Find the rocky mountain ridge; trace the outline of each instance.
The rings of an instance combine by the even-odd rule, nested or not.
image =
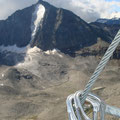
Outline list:
[[[100,39],[109,42],[113,39],[119,28],[119,26],[108,26],[107,29],[109,30],[106,30],[106,25],[94,23],[89,24],[73,13],[67,10],[61,8],[57,8],[41,0],[39,0],[36,4],[22,10],[17,11],[12,15],[5,20],[0,21],[0,45],[3,46],[11,46],[15,45],[18,47],[24,47],[30,44],[32,47],[36,46],[41,49],[44,50],[51,50],[55,48],[56,48],[65,53],[72,53],[85,47],[90,46],[97,43],[97,38],[102,38]],[[39,7],[40,4],[43,7]],[[43,15],[41,18],[41,14]],[[112,29],[116,29],[115,31]],[[34,33],[34,37],[32,36]],[[103,26],[105,27],[100,27]]]

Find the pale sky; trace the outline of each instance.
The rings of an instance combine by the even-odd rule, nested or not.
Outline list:
[[[43,0],[55,5],[53,6],[64,8],[70,10],[79,16],[83,19],[88,22],[90,22],[94,21],[99,18],[108,18],[119,17],[120,19],[120,0]],[[19,9],[22,9],[33,4],[37,2],[39,0],[0,0],[0,20],[5,19],[9,16],[14,12]]]

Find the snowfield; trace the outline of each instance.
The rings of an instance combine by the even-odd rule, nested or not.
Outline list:
[[[34,38],[38,29],[38,26],[39,28],[42,24],[41,25],[42,21],[43,17],[44,17],[45,11],[45,7],[43,5],[39,4],[36,6],[36,8],[33,14],[32,19],[31,29],[32,33],[31,37],[31,41],[35,39]]]

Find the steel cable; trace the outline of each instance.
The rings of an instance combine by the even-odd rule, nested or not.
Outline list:
[[[109,60],[110,58],[113,54],[113,53],[119,44],[120,42],[120,30],[119,30],[116,36],[110,45],[102,59],[97,67],[94,72],[90,79],[83,92],[80,99],[81,99],[81,103],[84,104],[85,100],[87,97],[92,87],[96,81],[103,69]]]

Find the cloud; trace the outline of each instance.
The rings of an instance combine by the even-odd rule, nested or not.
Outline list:
[[[0,0],[0,19],[5,19],[17,10],[20,9],[22,9],[35,3],[37,0]]]
[[[79,16],[83,19],[88,22],[90,22],[94,21],[99,18],[107,18],[120,17],[120,2],[119,0],[115,1],[117,0],[44,0],[57,7],[59,7],[70,10]],[[37,2],[39,0],[0,0],[0,19],[5,19],[14,12],[18,9],[21,9],[31,5],[32,4]]]
[[[94,21],[99,18],[111,18],[115,16],[118,17],[120,17],[120,11],[118,12],[116,12],[116,10],[120,9],[120,2],[115,1],[113,0],[113,1],[97,0],[43,0],[46,1],[56,6],[57,7],[59,7],[67,9],[72,11],[83,19],[88,22],[90,22]],[[116,9],[117,8],[119,9]]]

